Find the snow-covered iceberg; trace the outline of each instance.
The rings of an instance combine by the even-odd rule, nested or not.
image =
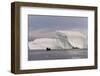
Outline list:
[[[48,49],[46,48],[55,49],[65,49],[80,48],[85,48],[85,46],[86,38],[84,34],[78,31],[56,31],[56,35],[55,33],[56,37],[54,38],[40,38],[33,40],[35,41],[30,41],[29,44],[29,49],[33,50],[38,49]]]

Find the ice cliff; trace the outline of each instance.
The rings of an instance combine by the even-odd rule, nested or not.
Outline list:
[[[84,34],[78,31],[56,31],[56,38],[40,38],[33,40],[35,41],[30,41],[29,44],[29,49],[33,50],[38,49],[44,49],[48,48],[53,49],[65,49],[80,48],[85,48],[86,46],[85,47],[86,42],[86,38]]]

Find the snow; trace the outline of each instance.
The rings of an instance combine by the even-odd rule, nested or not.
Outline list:
[[[48,48],[53,49],[71,49],[75,47],[76,48],[85,48],[85,43],[86,39],[85,41],[86,38],[84,34],[78,31],[56,31],[56,38],[40,38],[33,40],[35,41],[30,41],[29,44],[29,49],[31,50],[40,49],[44,49]]]

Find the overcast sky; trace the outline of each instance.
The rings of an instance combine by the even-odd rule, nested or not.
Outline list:
[[[44,31],[44,33],[47,32],[53,32],[57,30],[75,30],[73,29],[78,30],[85,32],[83,31],[87,32],[88,26],[88,18],[86,17],[74,17],[68,16],[70,17],[66,16],[50,16],[36,15],[29,15],[28,18],[28,26],[29,34],[31,34],[38,37],[40,34],[41,36]]]

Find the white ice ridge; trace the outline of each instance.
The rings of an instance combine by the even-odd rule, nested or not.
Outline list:
[[[86,42],[85,44],[86,40],[86,38],[84,34],[78,31],[56,31],[56,38],[40,38],[33,40],[35,41],[30,41],[29,44],[29,48],[30,50],[39,49],[48,49],[46,48],[55,49],[65,49],[80,48],[85,48],[86,46],[85,47]]]

